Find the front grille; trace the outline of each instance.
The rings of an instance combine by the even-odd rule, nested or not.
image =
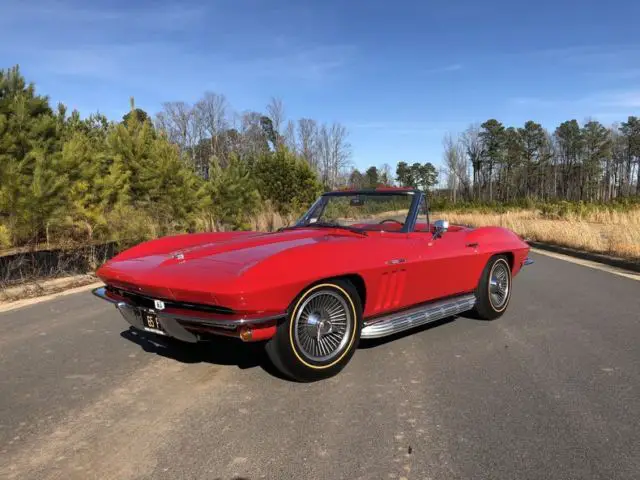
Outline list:
[[[135,306],[153,309],[154,307],[154,300],[160,300],[164,302],[165,307],[201,311],[226,315],[230,315],[234,313],[232,309],[225,307],[212,305],[196,304],[172,301],[160,298],[152,298],[125,290],[108,286],[107,289],[115,294],[124,298]]]

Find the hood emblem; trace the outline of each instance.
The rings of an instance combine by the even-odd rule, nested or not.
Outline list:
[[[164,310],[165,306],[164,302],[156,299],[155,301],[154,299],[154,306],[156,310]]]
[[[173,253],[172,258],[179,260],[184,260],[184,253],[180,252],[178,253],[174,254]]]

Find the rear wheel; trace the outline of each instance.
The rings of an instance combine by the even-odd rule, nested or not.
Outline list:
[[[327,378],[337,374],[348,363],[356,349],[360,338],[362,310],[359,295],[351,283],[345,280],[334,280],[313,285],[301,293],[291,304],[286,321],[279,326],[276,334],[266,345],[267,354],[275,366],[286,375],[299,381],[308,382]]]
[[[512,285],[512,277],[511,268],[507,259],[504,255],[498,255],[491,257],[484,269],[480,281],[476,290],[476,304],[473,310],[479,318],[486,320],[492,320],[498,318],[503,315],[507,308],[510,300]]]

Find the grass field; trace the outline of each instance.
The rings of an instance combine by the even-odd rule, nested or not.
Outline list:
[[[579,215],[567,215],[562,218],[549,218],[538,210],[523,210],[500,213],[470,212],[435,212],[431,214],[431,219],[445,219],[454,224],[477,226],[502,226],[512,230],[527,240],[549,243],[587,251],[607,254],[632,259],[640,259],[640,208],[623,212],[602,210]]]

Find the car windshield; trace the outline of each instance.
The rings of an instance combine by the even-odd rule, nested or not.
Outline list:
[[[406,193],[391,194],[361,193],[352,194],[324,195],[302,218],[296,226],[339,227],[363,231],[369,230],[400,231],[406,223],[414,196]]]

